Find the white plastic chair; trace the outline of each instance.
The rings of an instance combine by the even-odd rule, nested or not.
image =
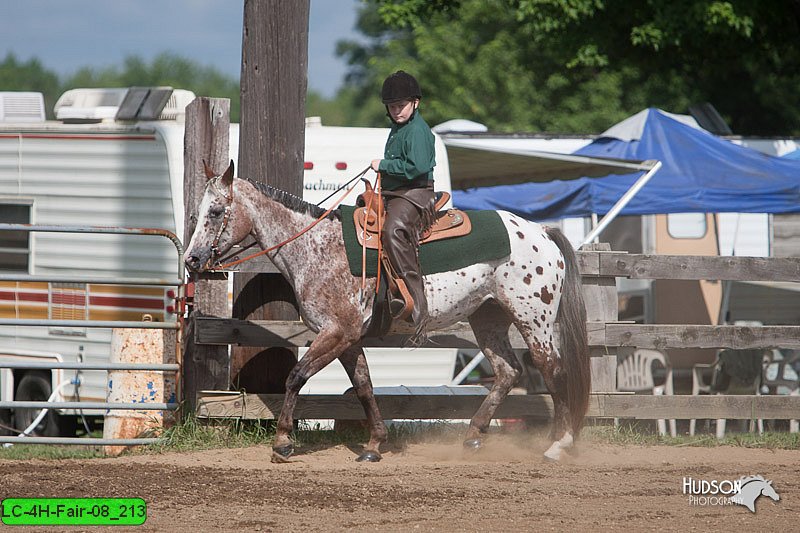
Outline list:
[[[672,368],[667,355],[659,351],[647,349],[636,349],[632,354],[621,361],[617,367],[617,391],[640,392],[648,391],[655,395],[673,395],[673,381]],[[653,365],[656,361],[665,368],[666,374],[664,385],[656,385],[653,376]],[[659,419],[657,425],[659,435],[667,435],[665,419]],[[669,420],[671,436],[676,437],[676,420]],[[618,425],[618,419],[615,419],[615,425]]]
[[[770,394],[800,396],[800,375],[798,371],[800,367],[800,350],[783,350],[773,349],[770,360],[765,360],[761,388],[762,394]],[[789,422],[789,431],[793,433],[800,431],[800,420],[792,418]]]

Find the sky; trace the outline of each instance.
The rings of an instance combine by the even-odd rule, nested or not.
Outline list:
[[[8,0],[3,3],[0,19],[0,61],[11,51],[21,61],[38,58],[44,67],[61,75],[71,74],[85,66],[100,68],[121,65],[126,56],[136,55],[148,62],[161,52],[170,52],[197,62],[204,66],[213,66],[224,74],[237,78],[240,74],[243,0]],[[356,14],[360,0],[311,0],[309,28],[308,87],[327,97],[333,96],[340,85],[346,70],[346,64],[335,56],[336,42],[341,39],[358,40],[355,30]]]

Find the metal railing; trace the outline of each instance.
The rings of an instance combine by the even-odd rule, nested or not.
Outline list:
[[[63,283],[83,283],[177,287],[178,300],[182,301],[185,295],[183,245],[173,233],[163,229],[141,228],[99,227],[11,224],[2,223],[0,231],[9,231],[141,235],[148,235],[164,237],[170,240],[176,248],[178,277],[174,279],[135,277],[128,278],[63,275],[36,275],[16,273],[0,273],[0,281]],[[95,363],[55,361],[49,362],[4,361],[0,356],[0,369],[87,370],[180,372],[180,365],[165,363],[156,364],[128,363]],[[32,408],[37,409],[85,409],[165,411],[178,410],[179,404],[172,402],[149,403],[145,402],[124,403],[77,401],[13,401],[0,401],[0,409]],[[0,325],[17,326],[39,326],[142,329],[168,329],[179,330],[181,326],[179,319],[173,322],[137,321],[58,320],[52,319],[0,319]],[[20,436],[0,436],[0,444],[63,444],[125,446],[149,444],[157,442],[159,438],[122,438],[118,439],[79,437],[36,437]]]

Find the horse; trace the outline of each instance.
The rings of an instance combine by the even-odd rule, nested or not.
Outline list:
[[[769,481],[760,475],[750,476],[740,478],[739,482],[741,487],[738,493],[730,498],[731,502],[747,507],[751,512],[755,513],[755,504],[757,499],[762,495],[770,498],[774,501],[778,501],[780,497],[772,485],[772,481]]]
[[[590,392],[590,379],[586,314],[576,256],[572,246],[560,230],[545,227],[503,211],[497,211],[509,236],[510,254],[502,259],[476,264],[458,270],[424,276],[431,329],[446,327],[467,319],[478,344],[494,371],[495,381],[470,422],[463,443],[466,450],[479,450],[483,445],[481,435],[485,433],[496,410],[524,371],[512,348],[508,331],[512,324],[519,330],[552,398],[554,419],[550,436],[554,440],[544,454],[545,461],[561,461],[564,452],[572,449],[583,425]],[[313,375],[337,358],[341,362],[365,411],[370,438],[356,461],[381,461],[380,446],[389,436],[376,402],[365,356],[360,344],[371,322],[373,299],[361,297],[362,278],[351,273],[343,241],[343,224],[339,208],[328,212],[286,192],[235,176],[233,162],[221,176],[206,168],[207,182],[198,210],[196,227],[185,253],[185,264],[194,273],[206,270],[250,234],[293,288],[302,322],[317,335],[305,354],[290,371],[272,449],[272,462],[286,462],[295,451],[292,439],[293,413],[300,389]],[[389,334],[414,334],[412,324],[394,320]],[[376,278],[369,277],[364,294],[375,294]],[[556,340],[555,323],[559,323],[560,348]],[[301,232],[315,223],[312,230]]]

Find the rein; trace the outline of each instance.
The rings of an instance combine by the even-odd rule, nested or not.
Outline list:
[[[355,187],[358,182],[356,182],[346,190],[346,192],[340,197],[321,215],[312,223],[301,230],[297,233],[281,242],[271,247],[237,260],[222,264],[217,263],[215,267],[223,270],[238,265],[256,257],[266,254],[279,248],[298,238],[316,226],[334,210],[349,194]],[[214,185],[215,189],[227,199],[231,202],[226,208],[224,219],[212,245],[212,253],[216,255],[215,251],[221,235],[226,227],[230,214],[230,209],[233,198],[233,188],[231,183],[230,197],[226,195]],[[372,167],[368,167],[352,180],[353,181],[365,174]],[[223,261],[228,258],[224,258],[219,261]]]
[[[377,214],[377,229],[379,238],[377,252],[377,275],[375,289],[377,295],[380,285],[381,269],[380,267],[383,253],[381,237],[383,227],[382,212],[383,202],[380,200],[382,192],[381,185],[381,175],[378,171],[376,178],[374,190],[375,194],[371,195],[366,208],[367,217],[371,210],[373,202],[378,197]],[[366,252],[367,248],[366,229],[365,223],[364,235],[362,241],[362,269],[361,292],[362,298],[366,287]]]

